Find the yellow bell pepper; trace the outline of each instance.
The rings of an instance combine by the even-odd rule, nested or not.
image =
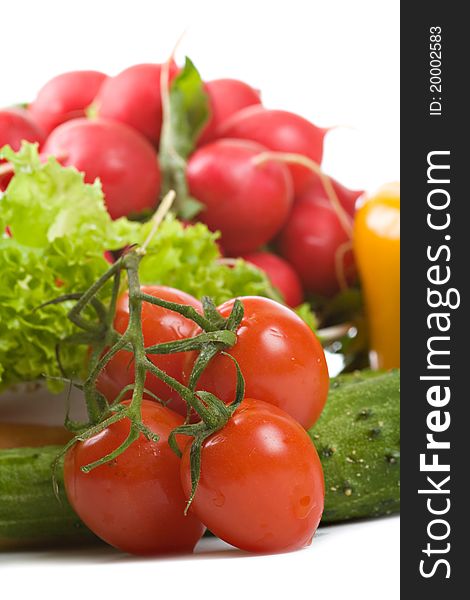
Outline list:
[[[370,359],[372,367],[378,369],[400,368],[400,187],[398,182],[383,186],[372,196],[367,197],[355,216],[353,239],[354,251],[364,294],[370,341]]]

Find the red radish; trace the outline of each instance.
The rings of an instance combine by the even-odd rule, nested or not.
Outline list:
[[[343,209],[353,218],[356,210],[356,201],[364,192],[361,190],[350,190],[336,180],[331,177],[329,177],[334,190]],[[326,191],[323,183],[319,177],[315,174],[315,178],[303,193],[299,196],[297,200],[308,199],[314,201],[329,201],[328,195]]]
[[[248,262],[256,266],[266,273],[272,283],[282,295],[287,305],[295,307],[301,304],[303,300],[303,292],[301,283],[299,277],[295,271],[286,260],[270,252],[261,251],[243,255],[242,258]]]
[[[291,264],[300,277],[306,291],[323,296],[330,297],[337,293],[340,289],[353,282],[356,274],[352,251],[350,234],[339,220],[338,215],[333,206],[327,201],[320,201],[316,202],[306,199],[296,201],[288,221],[279,236],[279,247],[281,255]]]
[[[35,142],[42,144],[44,140],[44,133],[25,110],[17,108],[0,109],[0,149],[6,145],[10,145],[15,152],[20,149],[22,141]],[[4,172],[0,171],[0,191],[5,190],[12,176],[13,172],[9,170]],[[5,161],[0,160],[0,164]]]
[[[252,106],[238,112],[222,124],[218,132],[218,137],[226,137],[251,140],[259,143],[273,151],[292,153],[303,155],[320,164],[322,159],[323,151],[323,139],[328,130],[317,127],[302,117],[286,111],[278,110],[267,110],[260,106]],[[294,164],[289,166],[293,181],[296,195],[300,194],[314,178],[310,170],[301,165]]]
[[[190,157],[187,168],[187,179],[191,195],[205,205],[198,218],[214,231],[219,229],[222,234],[222,246],[229,255],[237,255],[253,251],[273,238],[287,219],[292,203],[292,184],[287,166],[277,161],[267,161],[261,165],[255,165],[253,159],[265,150],[257,143],[241,140],[222,139],[204,146],[198,150]]]
[[[29,110],[34,119],[44,130],[48,134],[59,125],[69,120],[85,116],[85,110],[90,105],[107,76],[103,73],[91,70],[65,72],[50,80],[42,87],[33,103],[29,105]]]
[[[30,142],[37,142],[41,145],[45,138],[43,131],[25,110],[18,108],[8,108],[4,109],[0,109],[0,148],[8,144],[16,151],[20,149],[22,140]]]
[[[235,113],[249,106],[261,104],[260,92],[242,81],[234,79],[219,79],[205,82],[205,89],[208,95],[211,115],[200,136],[198,142],[199,147],[215,139],[217,131],[224,122]]]
[[[162,123],[161,76],[162,64],[138,64],[126,69],[114,77],[108,79],[101,88],[94,102],[99,116],[126,124],[143,134],[153,145],[158,146]],[[169,75],[171,80],[177,73],[178,68],[173,61],[170,66]]]
[[[85,181],[91,183],[98,177],[101,181],[107,207],[112,218],[136,214],[156,206],[160,189],[160,174],[157,154],[146,139],[129,127],[119,123],[102,119],[91,120],[87,119],[75,119],[56,128],[46,141],[42,152],[47,155],[65,156],[61,163],[68,166],[73,166],[85,173]]]

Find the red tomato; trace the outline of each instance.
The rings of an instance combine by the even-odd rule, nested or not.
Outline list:
[[[244,307],[244,316],[237,333],[238,338],[236,343],[228,352],[237,359],[245,379],[246,389],[246,396],[256,398],[277,406],[295,418],[303,427],[308,428],[318,419],[326,400],[329,384],[328,370],[322,346],[310,328],[290,309],[270,299],[252,296],[240,298]],[[234,400],[236,388],[236,372],[232,359],[219,354],[211,361],[199,380],[197,388],[211,392],[227,404]],[[223,317],[228,317],[235,301],[231,300],[217,308]],[[195,359],[195,352],[188,355],[185,373],[187,378]]]
[[[196,333],[197,327],[194,322],[172,311],[144,302],[142,309],[142,324],[145,346],[150,346],[158,343],[174,341],[191,337]],[[120,351],[110,361],[100,375],[96,385],[110,402],[114,400],[124,387],[134,382],[134,365],[132,360],[133,354],[127,351]],[[168,406],[182,415],[186,415],[186,405],[179,395],[154,375],[147,373],[145,385],[148,389],[163,401],[168,401]],[[175,289],[163,286],[143,286],[142,291],[150,295],[169,301],[189,305],[202,312],[201,303],[190,295]],[[183,368],[187,359],[187,353],[177,353],[169,355],[149,355],[150,360],[169,375],[183,383]],[[126,292],[118,300],[114,325],[115,329],[120,333],[125,333],[129,320],[128,292]]]
[[[146,137],[154,146],[158,146],[162,123],[161,76],[162,64],[137,64],[126,69],[114,77],[110,77],[100,89],[94,102],[100,117],[118,121],[132,127]],[[178,73],[178,67],[173,62],[170,67],[170,80]]]
[[[57,156],[63,165],[72,166],[85,173],[85,181],[92,184],[97,177],[101,181],[108,211],[113,219],[155,208],[157,204],[160,187],[160,172],[157,154],[149,142],[134,130],[126,125],[102,119],[74,119],[56,128],[48,138],[43,149],[44,154]]]
[[[219,79],[205,82],[205,90],[208,96],[210,108],[210,117],[199,137],[198,145],[203,145],[215,139],[218,128],[231,116],[238,111],[252,105],[257,105],[261,103],[260,94],[258,90],[256,90],[244,82],[234,79]]]
[[[44,130],[48,134],[59,125],[69,120],[85,116],[85,110],[90,105],[107,76],[100,72],[90,70],[86,71],[73,71],[60,74],[49,81],[42,87],[34,101],[27,107],[34,119]]]
[[[276,161],[269,161],[261,165],[254,164],[252,160],[265,149],[254,142],[225,139],[203,146],[190,157],[187,168],[187,178],[191,195],[203,203],[204,207],[198,218],[214,231],[220,230],[222,234],[222,244],[226,252],[232,255],[237,255],[255,250],[272,239],[287,219],[292,203],[292,184],[287,167],[283,164]]]
[[[350,284],[354,281],[356,274],[353,252],[351,247],[343,253],[343,249],[351,242],[351,236],[345,230],[331,204],[327,201],[311,201],[307,198],[295,203],[289,218],[278,238],[278,245],[280,253],[293,267],[298,274],[306,291],[327,297],[335,295],[341,289],[339,269],[342,269],[345,281]]]
[[[301,283],[297,274],[287,261],[280,257],[270,252],[255,252],[241,256],[243,259],[264,271],[273,285],[281,294],[286,304],[292,307],[296,307],[302,303],[303,299],[303,292]]]
[[[267,110],[260,106],[252,106],[236,113],[219,128],[218,137],[245,139],[254,141],[273,151],[301,154],[320,164],[323,156],[323,141],[327,130],[317,127],[302,117],[290,112],[278,110]],[[315,177],[310,170],[303,166],[292,164],[289,168],[292,178],[296,195],[302,192]]]
[[[201,457],[201,476],[196,493],[189,512],[195,514],[216,536],[241,549],[253,552],[275,552],[299,549],[310,543],[321,518],[324,501],[324,486],[321,464],[314,446],[308,435],[296,421],[283,411],[262,401],[245,399],[225,426],[203,442]],[[181,464],[181,479],[186,496],[190,496],[191,484],[189,460],[190,444],[185,447]]]
[[[157,442],[147,440],[143,434],[115,459],[86,473],[81,472],[81,467],[98,460],[118,447],[126,439],[131,423],[125,419],[111,425],[103,431],[86,441],[77,443],[66,454],[64,466],[64,477],[67,496],[73,508],[88,527],[103,540],[121,550],[134,554],[148,555],[152,554],[191,551],[204,532],[204,527],[194,515],[184,516],[185,500],[180,479],[180,460],[168,445],[168,437],[171,431],[183,423],[183,417],[157,403],[144,400],[142,404],[142,416],[144,424],[161,437]]]

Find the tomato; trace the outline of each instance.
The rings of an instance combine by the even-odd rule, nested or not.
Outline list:
[[[253,159],[266,149],[251,141],[224,139],[206,145],[196,151],[189,159],[187,169],[187,176],[190,193],[204,205],[203,209],[198,218],[213,231],[220,230],[222,234],[222,244],[225,250],[234,256],[242,253],[251,252],[268,242],[277,234],[287,219],[292,203],[292,184],[287,167],[277,161],[268,161],[260,165],[254,164]]]
[[[44,130],[48,134],[59,125],[69,120],[85,116],[86,109],[91,103],[103,83],[108,78],[105,74],[97,71],[86,70],[82,71],[74,71],[63,73],[51,79],[42,87],[34,101],[29,105],[28,109],[35,120]]]
[[[355,279],[356,273],[350,233],[345,230],[330,202],[325,200],[314,201],[307,197],[297,201],[294,206],[287,222],[278,237],[278,248],[280,253],[292,266],[299,276],[306,291],[330,298],[341,290],[341,276],[347,284],[351,284]]]
[[[63,165],[72,166],[85,173],[85,181],[92,184],[98,177],[101,182],[108,211],[113,219],[154,209],[157,205],[160,188],[160,172],[157,154],[149,142],[142,136],[131,128],[123,124],[98,118],[93,120],[85,119],[74,119],[57,127],[47,139],[43,149],[44,154],[57,156]]]
[[[272,284],[281,294],[284,300],[288,306],[295,307],[299,306],[303,300],[303,292],[301,283],[299,277],[295,271],[285,259],[270,252],[261,251],[243,255],[242,258],[248,262],[256,266],[266,273]]]
[[[308,428],[317,420],[325,404],[329,385],[328,371],[322,346],[312,331],[301,318],[290,309],[270,299],[252,296],[240,298],[244,307],[244,316],[237,333],[237,343],[227,352],[237,359],[245,379],[246,396],[256,398],[278,406],[297,420],[303,427]],[[211,361],[199,380],[197,388],[211,392],[227,404],[235,400],[236,376],[235,367],[231,359],[219,354]],[[235,301],[231,300],[217,308],[223,317],[228,317]],[[189,377],[189,373],[196,357],[195,353],[189,353],[185,370],[185,377]]]
[[[64,465],[64,477],[66,492],[71,505],[86,525],[103,540],[119,549],[129,553],[146,555],[162,553],[191,551],[204,532],[204,527],[194,515],[184,516],[185,500],[180,479],[180,460],[168,445],[168,437],[171,431],[183,423],[183,417],[157,403],[144,400],[142,404],[142,422],[161,438],[156,442],[147,440],[143,434],[115,459],[96,468],[85,474],[80,468],[99,459],[116,449],[126,438],[130,428],[130,420],[124,419],[111,425],[90,439],[76,444],[67,452]]]
[[[159,343],[174,341],[191,337],[196,333],[197,327],[194,322],[170,310],[144,302],[142,309],[142,324],[145,347]],[[110,361],[100,375],[97,384],[98,388],[111,403],[125,386],[134,382],[134,366],[132,361],[133,355],[128,351],[120,351]],[[186,405],[179,395],[154,375],[147,373],[145,387],[162,400],[168,402],[168,406],[182,415],[186,415]],[[190,295],[178,290],[163,286],[143,286],[142,291],[153,296],[169,301],[192,306],[201,313],[202,309],[200,302]],[[177,353],[168,355],[149,355],[150,360],[169,375],[183,383],[183,368],[187,359],[187,353]],[[125,333],[129,320],[128,294],[126,291],[118,300],[114,324],[115,329],[120,333]]]
[[[218,131],[218,137],[243,139],[254,141],[273,151],[292,153],[303,155],[320,164],[322,160],[324,137],[328,130],[317,127],[302,117],[287,111],[266,109],[261,106],[251,106],[236,113],[222,124]],[[292,178],[296,195],[301,194],[315,177],[314,173],[302,165],[290,164],[289,168]]]
[[[201,477],[189,513],[195,515],[216,535],[225,541],[243,550],[255,552],[274,552],[299,549],[310,543],[319,523],[323,509],[324,497],[323,475],[319,457],[309,436],[295,420],[283,411],[267,403],[252,399],[245,399],[225,426],[203,442],[201,457]],[[181,480],[185,494],[189,499],[191,488],[190,465],[190,444],[185,447],[181,464]]]

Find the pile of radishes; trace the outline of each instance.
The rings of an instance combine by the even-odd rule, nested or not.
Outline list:
[[[324,176],[318,168],[322,159],[324,137],[327,131],[290,112],[265,108],[258,91],[240,80],[220,79],[203,83],[209,107],[209,116],[185,162],[185,175],[188,193],[203,206],[193,220],[204,222],[212,230],[221,232],[221,249],[226,257],[242,257],[264,270],[290,306],[299,306],[306,294],[331,297],[354,280],[355,271],[350,239],[356,200],[362,192],[349,190],[333,179]],[[165,67],[169,86],[181,70],[171,61],[165,65],[153,64],[134,65],[111,78],[97,71],[77,71],[65,73],[50,80],[27,107],[0,109],[0,148],[7,143],[18,150],[22,140],[37,142],[44,157],[53,155],[64,165],[71,165],[84,173],[86,182],[101,181],[107,207],[112,218],[152,213],[160,200],[164,178],[159,159],[160,140],[164,116],[162,71]],[[8,185],[8,174],[0,172],[0,190]]]

